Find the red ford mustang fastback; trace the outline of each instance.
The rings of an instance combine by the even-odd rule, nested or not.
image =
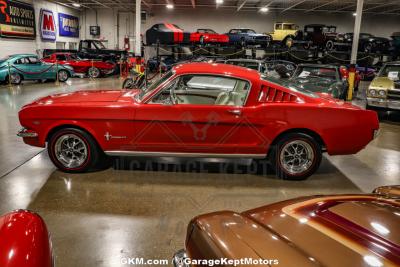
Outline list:
[[[157,81],[151,84],[146,90],[84,91],[54,95],[42,98],[23,107],[19,114],[20,123],[24,127],[18,134],[28,144],[41,147],[47,146],[51,160],[59,169],[69,172],[83,172],[98,166],[106,156],[158,156],[269,159],[271,166],[279,177],[287,179],[304,179],[316,171],[320,163],[323,151],[333,155],[357,153],[372,140],[379,127],[377,115],[372,111],[367,111],[347,103],[296,88],[295,86],[285,87],[279,84],[279,80],[272,80],[253,70],[231,65],[206,63],[189,63],[176,66]]]
[[[106,62],[86,59],[80,59],[77,55],[69,53],[55,53],[51,55],[42,59],[42,61],[50,63],[57,63],[61,65],[68,65],[73,68],[75,73],[87,75],[92,78],[97,78],[103,75],[108,75],[113,73],[115,68],[115,64],[110,62]]]

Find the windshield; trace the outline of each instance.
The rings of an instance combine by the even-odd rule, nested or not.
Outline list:
[[[381,70],[378,75],[380,77],[386,77],[394,81],[399,81],[400,77],[399,72],[400,74],[400,65],[385,65]]]
[[[94,46],[98,49],[106,49],[106,48],[102,42],[100,41],[92,41]]]
[[[156,81],[152,83],[149,87],[142,91],[138,96],[138,100],[140,100],[140,101],[145,98],[149,95],[150,95],[153,90],[154,90],[160,85],[171,77],[174,73],[172,70],[165,74]]]
[[[296,92],[303,94],[310,97],[317,98],[318,98],[318,95],[312,92],[300,87],[289,80],[280,79],[276,78],[263,74],[261,76],[262,81],[263,80],[265,80],[284,87]]]
[[[311,78],[323,78],[327,79],[336,80],[337,76],[337,73],[335,68],[317,67],[311,67],[305,66],[303,67],[298,67],[292,77],[295,78],[304,78],[302,79]]]

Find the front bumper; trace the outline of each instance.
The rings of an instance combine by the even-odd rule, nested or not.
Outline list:
[[[384,99],[374,98],[368,97],[367,100],[368,105],[374,107],[385,109],[394,110],[400,110],[400,101]]]
[[[26,129],[27,128],[22,128],[17,134],[17,136],[24,138],[34,138],[38,137],[38,133],[34,131]]]
[[[184,249],[180,249],[182,250],[177,251],[174,255],[172,260],[174,267],[190,267],[190,265],[186,264],[184,260],[186,258],[188,258],[185,250]]]

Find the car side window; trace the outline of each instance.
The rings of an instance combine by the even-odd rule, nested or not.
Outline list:
[[[282,28],[282,24],[278,23],[280,24],[276,24],[275,27],[276,30],[281,30]]]
[[[29,64],[39,64],[40,62],[38,58],[34,57],[31,57],[27,58],[29,62]]]
[[[175,104],[184,105],[190,104],[193,105],[216,105],[239,106],[243,106],[244,104],[250,89],[250,84],[246,81],[230,77],[207,75],[185,75],[178,77],[157,96],[150,103],[161,103],[165,104],[170,102]]]
[[[68,59],[66,57],[65,55],[58,55],[57,54],[56,59],[60,61],[64,61]]]

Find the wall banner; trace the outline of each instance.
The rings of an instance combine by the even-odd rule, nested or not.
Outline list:
[[[0,37],[4,37],[26,39],[35,39],[36,35],[35,24],[35,14],[34,9],[32,5],[16,1],[0,0]]]
[[[40,32],[42,40],[47,41],[55,41],[57,33],[56,29],[56,25],[53,13],[52,11],[44,9],[41,9],[40,14]]]
[[[68,37],[79,38],[79,18],[71,15],[60,13],[58,14],[59,18],[59,35],[62,36]]]

